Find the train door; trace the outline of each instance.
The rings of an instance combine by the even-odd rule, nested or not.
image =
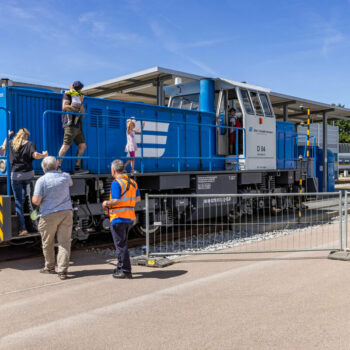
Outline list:
[[[216,111],[217,125],[226,126],[226,127],[217,128],[216,135],[217,133],[217,155],[236,155],[243,154],[243,130],[233,130],[227,127],[232,125],[231,120],[234,119],[240,122],[235,122],[236,126],[243,127],[243,118],[242,109],[238,97],[237,92],[235,88],[231,89],[225,90],[224,89],[220,90],[217,99],[217,107]],[[234,108],[235,113],[234,118],[229,111]],[[230,146],[230,141],[232,144],[232,139],[236,140],[236,136],[238,138],[238,142],[235,141],[234,144]],[[238,151],[236,149],[238,143]]]

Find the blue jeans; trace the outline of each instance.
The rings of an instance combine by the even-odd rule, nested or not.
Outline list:
[[[18,217],[19,231],[21,231],[26,230],[24,214],[24,205],[27,198],[28,202],[29,210],[32,211],[32,207],[30,195],[30,185],[32,181],[33,180],[22,180],[18,181],[14,180],[11,179],[11,183],[15,201],[17,215]]]

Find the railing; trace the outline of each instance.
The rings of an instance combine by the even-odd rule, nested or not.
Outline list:
[[[308,137],[313,140],[313,145],[309,146],[311,150],[311,155],[307,158],[307,152],[308,148],[307,143],[307,135],[300,133],[291,133],[283,131],[275,131],[279,134],[284,134],[284,141],[288,137],[293,137],[293,143],[294,153],[293,158],[287,158],[286,151],[286,146],[287,142],[284,142],[284,155],[283,159],[286,161],[293,161],[293,168],[300,168],[300,161],[306,162],[313,161],[313,175],[309,173],[309,166],[308,169],[308,176],[316,177],[316,136],[312,135]],[[304,145],[300,145],[303,147],[303,153],[300,159],[299,155],[298,140],[305,139]],[[276,157],[278,154],[276,151]]]
[[[0,157],[0,160],[5,160],[6,164],[7,180],[7,194],[9,197],[11,193],[10,176],[10,171],[9,152],[9,141],[8,132],[11,128],[11,111],[3,107],[0,107],[0,110],[5,112],[6,114],[6,146],[6,155],[2,157]]]
[[[307,135],[305,134],[299,133],[301,134],[296,133],[296,142],[295,149],[298,153],[298,140],[300,139],[304,139],[305,137],[305,142],[303,154],[302,159],[304,162],[306,158],[306,161],[314,161],[313,168],[314,166],[313,172],[314,170],[314,174],[313,177],[316,177],[316,168],[317,170],[316,161],[316,137],[315,135],[311,135],[310,134],[309,139],[313,139],[312,154],[312,156],[307,157],[307,148],[308,150],[307,141]],[[297,156],[295,160],[298,161],[299,159]]]
[[[174,194],[146,195],[145,201],[146,219],[146,250],[147,256],[160,256],[204,254],[271,253],[276,252],[341,250],[347,246],[347,224],[344,244],[343,239],[343,198],[341,193],[296,193],[212,194],[193,194]],[[345,222],[347,222],[347,198],[345,204]]]
[[[212,137],[210,136],[208,141],[209,157],[195,156],[181,156],[181,151],[180,146],[181,142],[180,137],[180,125],[189,125],[199,127],[203,127],[214,128],[218,128],[218,125],[168,120],[155,121],[154,119],[140,118],[137,120],[141,122],[156,122],[174,124],[177,126],[177,156],[162,156],[161,159],[168,160],[177,160],[177,171],[181,173],[181,160],[205,160],[209,161],[209,170],[212,171],[212,162],[216,160],[224,160],[225,158],[221,156],[212,156]],[[246,159],[246,132],[244,128],[234,127],[235,130],[237,130],[236,145],[236,156],[226,157],[226,159],[232,159],[237,160],[236,168],[238,171],[238,159],[242,160]],[[42,126],[43,132],[43,147],[45,151],[47,148],[47,144],[46,119],[49,114],[59,115],[66,114],[86,116],[90,117],[91,113],[78,113],[53,110],[46,110],[43,114]],[[97,173],[100,174],[100,161],[102,160],[115,159],[115,157],[106,157],[100,156],[99,143],[99,137],[98,128],[96,128],[97,148],[97,156],[84,156],[80,157],[76,156],[57,157],[64,159],[97,159],[98,169]],[[144,173],[144,159],[158,159],[158,157],[144,157],[144,145],[143,140],[144,132],[141,126],[141,157],[134,157],[133,159],[139,159],[141,163],[141,173]],[[243,146],[244,154],[240,156],[238,153],[238,133],[240,130],[243,134]],[[98,118],[108,118],[112,117],[115,118],[115,116],[105,115],[99,115]],[[132,116],[118,116],[118,118],[124,119],[128,119]],[[229,126],[221,126],[219,128],[232,129],[233,127]],[[121,159],[132,159],[131,157],[122,156]]]

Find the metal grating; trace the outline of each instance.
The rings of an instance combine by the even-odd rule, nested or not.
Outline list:
[[[120,129],[121,125],[120,114],[121,116],[121,111],[119,110],[109,110],[109,113],[108,113],[110,117],[108,118],[108,122],[109,128]]]
[[[96,128],[102,128],[103,124],[102,114],[102,109],[96,108],[91,108],[90,111],[90,126]]]

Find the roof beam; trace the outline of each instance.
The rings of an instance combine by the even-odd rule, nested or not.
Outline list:
[[[294,100],[287,100],[287,101],[275,103],[272,104],[273,107],[282,107],[287,104],[287,105],[290,104],[294,104],[298,101]]]
[[[156,95],[149,94],[137,92],[129,92],[124,94],[134,96],[144,97],[147,98],[156,99]]]
[[[155,78],[154,78],[146,80],[140,80],[134,83],[122,86],[114,89],[112,88],[104,88],[106,89],[112,93],[118,93],[123,91],[124,90],[129,89],[136,88],[140,86],[145,85],[152,83],[156,86],[158,80],[161,81],[165,81],[171,79],[172,79],[172,75],[166,75]],[[98,97],[106,91],[102,92],[97,92],[90,95],[90,96],[94,97]]]
[[[334,108],[331,108],[327,109],[313,111],[310,111],[310,114],[319,114],[327,112],[331,112],[334,111]],[[307,116],[307,112],[305,111],[306,112],[291,114],[289,116],[290,118],[303,116]],[[307,111],[307,108],[306,109]]]

